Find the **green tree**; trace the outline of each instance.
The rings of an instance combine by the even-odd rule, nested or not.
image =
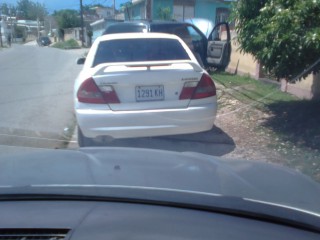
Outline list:
[[[7,3],[2,3],[0,6],[0,13],[4,15],[9,15],[9,7]]]
[[[11,16],[9,15],[14,16],[16,15],[16,7],[11,5],[11,6],[6,3],[2,3],[1,5],[0,3],[0,12],[1,14]]]
[[[236,22],[237,39],[240,44],[240,49],[244,52],[252,54],[267,70],[278,78],[284,78],[290,81],[296,76],[311,66],[320,57],[320,0],[240,0],[234,5],[233,12],[233,17]],[[315,72],[320,69],[319,64],[310,70]],[[307,73],[302,77],[306,77]]]
[[[162,20],[171,20],[172,18],[171,11],[170,7],[159,7],[157,13],[159,19]]]
[[[69,9],[64,9],[66,10],[55,11],[53,15],[54,15],[55,18],[60,29],[71,28],[79,27],[81,26],[80,15],[78,11]]]
[[[42,4],[28,0],[19,0],[17,3],[17,13],[21,19],[22,18],[28,20],[36,20],[38,19],[43,22],[48,13],[44,4]]]

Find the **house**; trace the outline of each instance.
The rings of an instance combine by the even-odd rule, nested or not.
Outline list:
[[[5,42],[6,44],[7,38],[7,25],[3,19],[0,19],[0,45],[1,43],[0,48]]]
[[[124,14],[118,11],[112,7],[101,7],[97,6],[92,8],[88,11],[84,13],[84,19],[86,27],[86,30],[88,33],[89,29],[92,33],[91,39],[92,43],[96,38],[100,36],[108,25],[118,21],[123,21],[124,19]]]
[[[104,31],[107,27],[107,26],[116,22],[120,22],[123,21],[123,18],[120,17],[115,19],[103,18],[90,24],[90,26],[92,30],[92,42],[94,42],[97,37],[101,36]]]
[[[96,12],[96,13],[99,17],[99,19],[104,18],[110,18],[114,16],[115,14],[115,9],[110,7],[97,7],[95,8]]]
[[[95,7],[95,12],[98,17],[95,21],[91,21],[90,23],[90,27],[92,31],[92,43],[97,37],[101,36],[101,35],[108,25],[113,23],[116,22],[123,21],[124,19],[124,14],[116,10],[112,7],[104,7],[106,8],[99,7]]]
[[[141,19],[151,19],[156,20],[167,19],[172,19],[180,21],[190,18],[205,18],[211,20],[215,23],[227,20],[230,14],[231,3],[236,0],[132,0],[132,4],[129,5],[127,4],[124,11],[125,11],[126,20]]]
[[[9,35],[11,35],[11,29],[9,25],[8,27],[8,17],[4,15],[3,14],[0,18],[0,34],[1,38],[0,40],[1,40],[0,44],[2,45],[6,43]]]

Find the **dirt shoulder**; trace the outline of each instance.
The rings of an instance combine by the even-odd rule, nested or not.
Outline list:
[[[270,141],[270,135],[261,130],[261,132],[257,131],[264,119],[269,117],[268,115],[252,107],[245,104],[234,98],[223,90],[221,90],[222,86],[218,86],[219,90],[218,93],[220,109],[219,110],[216,122],[216,126],[220,128],[234,140],[236,147],[234,151],[224,156],[229,157],[242,158],[250,160],[272,161],[272,159],[279,159],[281,156],[276,152],[269,149]]]
[[[224,86],[220,80],[217,84],[217,92],[219,105],[218,116],[216,122],[216,126],[221,129],[235,141],[236,148],[232,152],[225,155],[225,157],[240,158],[277,163],[294,168],[310,176],[320,182],[320,159],[319,128],[318,124],[320,119],[320,114],[314,115],[320,104],[307,101],[301,101],[308,106],[297,107],[302,104],[300,100],[294,101],[287,100],[283,101],[281,99],[271,102],[268,95],[272,95],[277,90],[272,90],[270,94],[266,92],[257,97],[248,96],[254,91],[250,83],[246,84],[230,86]],[[306,111],[314,114],[310,117]],[[301,118],[298,113],[293,110],[300,111]],[[250,88],[250,94],[247,93]],[[311,120],[305,121],[310,118]]]

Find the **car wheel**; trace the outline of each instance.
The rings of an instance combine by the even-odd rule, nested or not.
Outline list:
[[[77,126],[77,130],[78,134],[77,135],[78,143],[79,147],[83,147],[92,146],[93,142],[94,141],[90,138],[84,136],[79,126]]]

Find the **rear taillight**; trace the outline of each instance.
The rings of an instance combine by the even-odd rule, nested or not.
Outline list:
[[[192,95],[192,99],[198,99],[210,97],[216,95],[216,88],[214,83],[210,76],[206,74],[203,74],[201,79],[197,87],[193,96]]]
[[[179,98],[180,100],[187,99],[191,99],[193,95],[198,84],[198,82],[187,82],[185,83]]]
[[[112,86],[102,86],[99,88],[91,77],[82,83],[77,93],[77,97],[79,102],[88,103],[102,104],[115,103],[119,103],[119,100]]]
[[[114,89],[111,85],[102,85],[104,86],[100,86],[100,89],[107,104],[108,103],[120,103],[120,102],[116,93]]]
[[[199,82],[187,82],[185,83],[179,99],[183,100],[184,99],[200,99],[209,97],[217,95],[216,94],[216,88],[210,76],[206,74],[203,74]]]

